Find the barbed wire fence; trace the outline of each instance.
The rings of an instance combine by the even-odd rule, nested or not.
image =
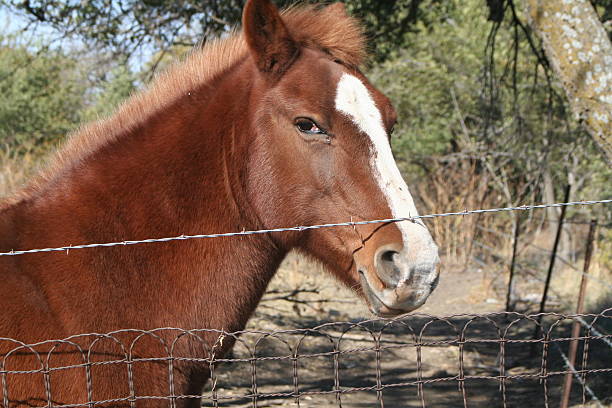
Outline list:
[[[565,211],[562,211],[558,220],[548,220],[546,221],[556,223],[556,234],[552,249],[544,248],[530,241],[523,243],[524,248],[530,247],[548,256],[550,260],[546,279],[539,278],[535,273],[529,277],[544,284],[542,296],[540,302],[540,312],[544,311],[548,297],[552,274],[556,261],[561,262],[567,270],[580,276],[581,280],[579,292],[576,301],[576,310],[577,316],[572,326],[572,337],[577,337],[581,326],[587,331],[602,336],[603,329],[587,322],[578,315],[583,311],[587,282],[589,281],[611,290],[612,286],[609,281],[604,280],[588,273],[595,237],[595,229],[600,228],[610,228],[609,224],[599,225],[594,218],[591,222],[575,220],[565,220]],[[513,243],[512,255],[509,259],[491,246],[475,240],[474,245],[484,252],[502,261],[505,266],[509,266],[509,275],[506,302],[506,311],[510,311],[514,308],[513,304],[514,290],[514,269],[523,270],[529,269],[529,265],[524,264],[518,260],[519,254],[517,249],[521,236],[520,219],[517,219],[514,234],[508,234],[477,225],[478,230],[504,238]],[[575,225],[590,225],[587,241],[586,239],[585,265],[582,271],[571,262],[565,259],[557,253],[559,241],[564,228],[566,224]],[[577,341],[570,342],[568,356],[557,343],[554,347],[561,357],[565,366],[573,374],[566,374],[561,403],[561,408],[568,408],[572,384],[572,375],[582,386],[584,395],[585,391],[597,406],[603,406],[595,393],[582,379],[575,368]],[[573,307],[571,303],[574,299],[568,300],[558,296],[567,310]],[[612,342],[603,337],[603,342],[609,349],[612,354]],[[534,332],[534,340],[541,329],[537,327]],[[569,185],[566,191],[566,197],[569,196]]]
[[[269,331],[253,330],[231,333],[220,330],[164,328],[146,331],[130,329],[101,334],[95,333],[76,335],[66,339],[27,344],[0,335],[0,405],[6,408],[20,405],[10,399],[11,382],[29,376],[40,376],[45,396],[36,406],[67,408],[106,406],[134,406],[147,401],[175,406],[177,402],[202,398],[203,406],[249,407],[294,406],[304,407],[417,406],[421,407],[458,406],[556,406],[564,378],[574,377],[579,385],[579,395],[573,394],[575,401],[583,406],[609,406],[612,396],[612,337],[605,328],[612,327],[612,308],[594,314],[520,313],[511,311],[483,314],[460,314],[443,317],[417,314],[394,319],[377,319],[355,322],[328,322],[312,328]],[[445,217],[612,203],[611,199],[464,211],[389,219],[198,235],[103,243],[92,243],[40,249],[16,249],[0,255],[11,256],[198,239],[209,239],[407,221]],[[156,371],[168,385],[166,395],[141,395],[136,388],[134,374],[122,378],[129,393],[110,399],[96,399],[95,380],[96,370],[101,368],[133,373],[136,366],[148,363],[164,367]],[[210,370],[211,378],[203,395],[177,395],[174,375],[178,365],[187,362],[201,364]],[[55,401],[52,378],[72,370],[81,370],[88,401]],[[198,342],[206,357],[177,355],[173,352],[175,344],[186,337]],[[143,357],[138,354],[138,346],[145,338],[159,345],[160,355]],[[103,341],[111,341],[119,352],[100,357],[95,349]],[[236,343],[228,356],[216,355],[214,348],[225,341]],[[32,362],[30,369],[12,369],[13,360],[25,358]],[[571,268],[595,283],[598,279],[567,261]],[[572,361],[565,351],[574,344],[578,361]],[[204,338],[217,338],[212,349]],[[582,328],[579,333],[570,333],[573,324]],[[483,243],[480,249],[495,251]],[[608,282],[599,279],[599,284],[610,287]]]
[[[612,199],[590,201],[582,201],[535,205],[527,205],[515,207],[507,207],[488,209],[467,210],[462,211],[423,215],[417,215],[405,217],[363,221],[357,221],[288,227],[224,233],[188,235],[182,235],[173,237],[142,239],[144,240],[128,240],[113,242],[72,245],[50,248],[34,249],[12,250],[8,252],[0,252],[0,256],[13,256],[29,254],[97,248],[133,245],[200,239],[228,238],[233,237],[289,232],[301,232],[326,228],[353,227],[361,225],[383,224],[403,222],[413,222],[425,219],[431,219],[455,216],[462,216],[519,211],[528,211],[536,209],[559,208],[612,203]]]

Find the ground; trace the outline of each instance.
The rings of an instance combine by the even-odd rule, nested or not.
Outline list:
[[[491,269],[454,264],[449,260],[443,260],[443,274],[438,288],[418,314],[393,322],[356,323],[373,318],[361,300],[303,259],[292,256],[285,262],[248,326],[249,330],[269,331],[278,330],[285,331],[274,336],[248,334],[241,337],[229,360],[215,370],[215,379],[206,391],[204,406],[225,406],[229,407],[252,406],[264,407],[281,406],[318,407],[495,407],[530,407],[559,405],[563,375],[554,373],[566,370],[556,347],[567,350],[568,341],[554,341],[547,344],[529,342],[536,326],[533,321],[515,316],[490,315],[480,319],[472,315],[504,311],[505,305],[504,287]],[[590,340],[587,357],[588,369],[603,368],[604,372],[588,373],[587,383],[601,401],[599,405],[586,393],[587,406],[612,406],[612,372],[612,352],[599,340]],[[568,337],[570,328],[569,320],[559,320],[550,333],[551,340]],[[570,406],[581,406],[583,388],[575,382]],[[322,326],[317,332],[285,332],[288,330]],[[434,320],[426,315],[450,316],[462,314],[442,320]],[[584,356],[581,342],[578,363]],[[556,319],[546,319],[548,328]],[[499,340],[501,336],[507,339],[505,346]],[[255,362],[252,357],[262,358]]]

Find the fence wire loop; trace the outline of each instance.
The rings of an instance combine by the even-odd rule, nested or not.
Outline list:
[[[593,345],[610,340],[611,334],[582,332],[578,339],[585,349],[576,365],[570,365],[565,354],[571,339],[569,333],[571,323],[580,319],[591,325],[596,321],[603,326],[612,324],[612,308],[597,314],[566,315],[555,313],[528,315],[514,312],[460,315],[441,317],[419,314],[390,319],[381,318],[357,322],[330,322],[314,328],[270,331],[253,330],[232,333],[221,330],[164,328],[149,330],[120,330],[108,333],[90,333],[25,345],[8,338],[0,338],[0,396],[4,407],[18,406],[11,398],[12,383],[29,376],[42,376],[41,390],[32,389],[33,394],[41,392],[49,407],[72,408],[124,403],[136,406],[147,401],[175,406],[178,402],[202,398],[203,406],[263,407],[287,404],[348,407],[353,406],[397,406],[420,400],[420,406],[477,406],[485,391],[487,407],[497,402],[502,406],[548,406],[555,403],[564,374],[570,373],[578,380],[574,400],[585,394],[585,401],[602,404],[596,393],[606,389],[612,377],[610,362],[593,357]],[[180,387],[181,368],[192,363],[207,368],[211,379],[202,396],[186,393]],[[117,383],[124,381],[129,393],[97,400],[96,377],[101,373],[117,376]],[[83,393],[71,400],[53,385],[61,376],[78,374],[74,379],[84,384]],[[148,395],[142,384],[143,367],[152,375],[168,382],[164,394]],[[159,344],[159,354],[154,356],[140,355],[139,346],[143,341]],[[527,334],[542,321],[543,338],[533,341]],[[224,356],[217,351],[230,339],[236,343],[230,355]],[[539,358],[529,357],[531,344],[542,344]],[[16,357],[33,359],[29,367],[16,367]],[[177,352],[176,345],[183,340],[192,353]],[[446,361],[445,370],[437,371],[441,354]]]
[[[49,408],[92,408],[102,405],[138,407],[142,404],[175,407],[189,401],[202,401],[203,406],[266,407],[276,405],[347,407],[364,406],[393,407],[418,402],[421,407],[458,406],[477,406],[485,397],[486,406],[550,406],[556,404],[564,375],[571,374],[579,382],[572,400],[601,406],[612,398],[609,386],[612,381],[612,335],[602,328],[612,327],[612,307],[596,314],[579,314],[502,312],[482,314],[460,314],[443,317],[417,314],[390,319],[381,318],[352,322],[331,322],[305,329],[227,331],[215,329],[162,328],[150,330],[125,329],[106,333],[90,333],[27,344],[15,339],[0,337],[0,408],[18,407],[27,397],[15,394],[25,379],[33,378],[30,397]],[[350,222],[214,234],[182,235],[174,237],[76,245],[39,249],[11,250],[0,255],[7,256],[73,250],[199,239],[221,238],[344,227],[398,222],[454,216],[612,203],[612,199],[472,210],[389,219]],[[198,366],[209,379],[202,396],[182,387],[186,371]],[[116,379],[118,389],[127,389],[127,393],[105,390],[103,395],[96,387],[96,377],[109,374]],[[66,376],[81,385],[70,395],[56,385]],[[572,341],[579,343],[579,360],[572,364],[565,353]],[[156,352],[152,355],[141,351],[142,344],[154,344]],[[570,333],[573,321],[583,327],[577,338]],[[530,334],[535,328],[541,335],[531,339]],[[155,386],[164,383],[163,394]]]

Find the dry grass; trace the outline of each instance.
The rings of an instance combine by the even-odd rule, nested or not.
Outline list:
[[[473,291],[473,303],[477,304],[505,293],[512,251],[512,219],[506,214],[482,216],[446,217],[427,221],[436,241],[441,249],[441,255],[449,265],[443,265],[443,269],[461,270],[460,265],[475,267],[482,269],[481,281]],[[490,181],[473,163],[457,161],[451,164],[430,166],[430,172],[424,182],[416,186],[416,195],[422,203],[419,209],[422,214],[491,207],[499,205],[490,195]],[[287,301],[286,305],[298,311],[318,306],[322,312],[326,308],[313,302],[317,299],[357,299],[348,288],[338,292],[341,286],[317,264],[297,254],[289,254],[269,288],[285,294],[296,288],[311,290],[305,295],[311,305]],[[541,294],[542,284],[550,259],[550,251],[554,237],[554,231],[540,229],[541,223],[534,218],[525,223],[520,240],[517,273],[520,295],[536,296]],[[575,306],[581,275],[575,268],[581,269],[584,261],[584,249],[588,226],[569,224],[566,236],[571,237],[571,244],[560,255],[571,262],[573,268],[557,260],[551,286],[552,299],[563,299],[564,307],[572,310]],[[596,279],[589,281],[586,306],[589,310],[599,310],[610,306],[610,288],[599,282],[612,282],[612,229],[600,229],[589,274]],[[29,153],[19,155],[4,147],[0,152],[0,200],[21,188],[40,166],[42,156]],[[480,265],[472,264],[475,257],[481,261]],[[483,248],[482,243],[495,252]],[[363,308],[363,314],[368,315],[367,309]]]
[[[38,170],[41,161],[39,157],[30,153],[19,155],[7,147],[0,148],[0,200],[8,196],[23,186],[30,176]]]
[[[474,290],[472,301],[476,304],[497,296],[504,296],[507,289],[512,251],[515,214],[502,213],[493,215],[436,218],[428,223],[445,259],[464,266],[482,269],[481,281]],[[507,204],[492,192],[490,179],[472,162],[459,160],[454,162],[441,164],[432,161],[428,171],[427,181],[417,186],[417,195],[423,204],[420,210],[425,214],[481,208],[490,208]],[[518,297],[538,299],[529,308],[535,307],[540,298],[550,259],[556,224],[551,228],[545,228],[543,212],[532,212],[522,223],[518,249],[516,272]],[[557,259],[551,282],[551,307],[557,307],[566,311],[574,310],[579,289],[588,229],[588,225],[566,224],[560,247],[559,255],[563,260]],[[601,310],[605,307],[610,307],[610,288],[600,282],[612,282],[612,232],[608,229],[603,229],[599,232],[589,274],[593,278],[588,283],[585,307],[591,310]]]
[[[479,171],[475,162],[467,161],[455,161],[457,162],[441,164],[434,161],[429,167],[427,181],[417,186],[417,194],[424,206],[420,211],[425,214],[430,213],[439,213],[469,209],[484,208],[495,204],[490,195],[489,178],[483,173]],[[504,222],[503,217],[496,218],[488,216],[471,215],[463,217],[458,216],[437,218],[430,221],[430,227],[435,240],[440,247],[442,255],[462,263],[471,255],[474,237],[478,234],[483,236],[482,231],[477,231],[477,225],[491,229],[496,229],[496,225]],[[488,236],[487,241],[502,244],[506,242],[494,236]]]

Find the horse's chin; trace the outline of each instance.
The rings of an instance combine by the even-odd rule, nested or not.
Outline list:
[[[370,311],[376,316],[386,318],[397,317],[414,311],[423,306],[436,285],[425,287],[414,288],[408,297],[399,301],[393,302],[388,299],[393,298],[397,299],[396,289],[386,289],[381,292],[374,290],[370,285],[364,273],[360,273],[360,283]]]

